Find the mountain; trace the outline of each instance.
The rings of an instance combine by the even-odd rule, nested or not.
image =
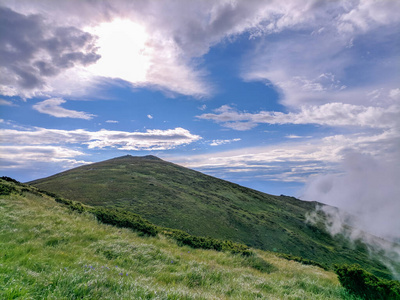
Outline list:
[[[324,228],[323,224],[311,225],[306,222],[307,213],[313,212],[319,203],[303,201],[287,196],[273,196],[204,174],[160,159],[154,156],[135,157],[129,155],[75,168],[46,178],[28,182],[33,186],[89,205],[123,209],[138,214],[157,225],[172,228],[180,229],[192,235],[232,240],[256,248],[298,256],[328,265],[336,263],[357,263],[366,269],[380,276],[390,278],[390,270],[382,263],[380,257],[371,258],[367,246],[360,241],[353,243],[342,236],[331,237]]]
[[[68,209],[65,205],[56,202],[54,198],[32,187],[0,178],[0,299],[200,299],[354,299],[340,284],[335,273],[310,265],[305,265],[277,257],[274,253],[254,249],[255,257],[249,257],[211,250],[195,249],[186,246],[180,246],[174,241],[160,234],[155,237],[143,236],[131,230],[102,224],[90,214],[83,214]]]

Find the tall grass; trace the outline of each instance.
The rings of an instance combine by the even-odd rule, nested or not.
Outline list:
[[[255,250],[256,256],[248,257],[210,250],[194,249],[188,246],[182,246],[161,234],[155,237],[142,236],[128,229],[115,227],[101,223],[90,213],[81,214],[67,209],[49,197],[25,192],[0,197],[0,299],[258,299],[353,299],[340,285],[335,274],[313,266],[307,266],[280,258],[271,253]]]

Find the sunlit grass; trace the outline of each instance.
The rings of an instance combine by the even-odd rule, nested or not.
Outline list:
[[[208,250],[195,249],[185,246],[181,247],[164,236],[152,237],[143,237],[127,229],[121,229],[99,223],[91,214],[79,214],[68,210],[50,198],[37,196],[27,192],[26,196],[14,195],[0,197],[0,293],[0,299],[253,299],[352,299],[339,284],[335,274],[313,266],[306,266],[279,258],[272,253],[255,250],[256,254],[267,263],[257,269],[257,261],[252,261],[242,256]]]

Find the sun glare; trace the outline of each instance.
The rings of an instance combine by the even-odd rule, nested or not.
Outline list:
[[[90,66],[89,70],[96,75],[107,77],[118,78],[134,83],[139,83],[145,81],[147,71],[150,65],[150,59],[146,52],[146,43],[148,36],[143,27],[129,20],[117,19],[108,23],[103,23],[96,27],[88,29],[89,32],[98,36],[97,46],[99,47],[98,53],[101,57],[96,64]]]

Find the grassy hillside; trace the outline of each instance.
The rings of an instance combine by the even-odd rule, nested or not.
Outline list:
[[[380,276],[390,277],[390,271],[377,259],[371,259],[366,248],[362,243],[350,244],[346,239],[339,237],[333,238],[324,230],[323,226],[313,226],[305,222],[307,213],[313,211],[317,203],[303,201],[290,197],[269,195],[222,180],[164,161],[153,156],[139,157],[126,156],[80,167],[46,178],[29,183],[39,188],[56,193],[64,197],[88,204],[113,208],[121,208],[138,214],[158,225],[180,229],[194,235],[207,236],[241,242],[252,247],[299,256],[330,265],[334,263],[358,263],[366,269]]]
[[[119,228],[99,223],[92,214],[75,212],[58,203],[51,197],[41,194],[36,189],[0,180],[0,299],[256,299],[355,299],[340,286],[335,274],[313,266],[307,266],[280,258],[272,253],[259,250],[254,250],[270,267],[261,271],[248,262],[248,257],[210,250],[194,249],[186,246],[180,247],[175,242],[160,234],[155,237],[142,236],[128,229]]]

